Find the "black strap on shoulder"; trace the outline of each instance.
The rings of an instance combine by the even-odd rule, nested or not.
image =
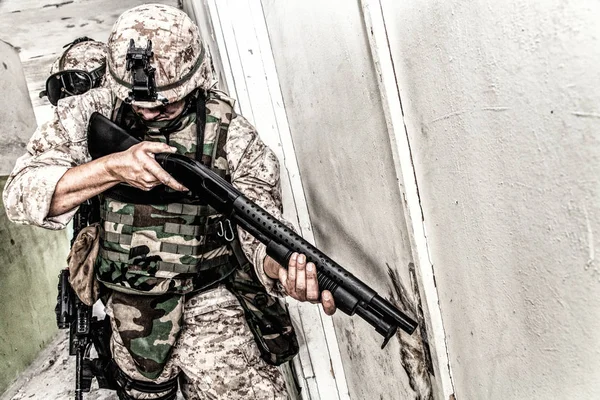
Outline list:
[[[196,160],[201,162],[203,153],[204,145],[205,130],[206,120],[206,96],[202,90],[198,90],[196,102],[196,117],[197,141],[196,156]]]

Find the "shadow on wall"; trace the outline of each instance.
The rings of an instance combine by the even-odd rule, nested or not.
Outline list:
[[[4,210],[4,205],[0,197],[0,322],[0,360],[0,393],[34,360],[39,351],[45,347],[53,338],[57,331],[54,310],[57,294],[57,278],[59,270],[65,266],[68,249],[68,242],[66,231],[49,231],[41,228],[17,225],[9,221]],[[0,176],[0,189],[4,188],[7,176]]]

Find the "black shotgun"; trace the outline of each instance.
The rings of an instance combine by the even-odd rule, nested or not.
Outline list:
[[[313,262],[317,269],[317,276],[320,290],[329,290],[334,297],[337,308],[349,315],[357,314],[368,322],[384,337],[383,348],[399,328],[410,334],[416,329],[417,323],[380,296],[372,289],[356,277],[276,219],[262,208],[251,201],[224,179],[200,162],[178,154],[162,153],[155,156],[158,163],[177,180],[190,189],[193,195],[201,198],[211,206],[267,246],[267,254],[285,267],[293,251],[305,255],[308,261]],[[88,130],[88,148],[93,160],[110,154],[123,151],[140,142],[126,131],[99,113],[94,113],[91,118]]]

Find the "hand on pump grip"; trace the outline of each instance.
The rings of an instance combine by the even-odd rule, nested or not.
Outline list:
[[[336,311],[335,301],[330,291],[326,290],[320,293],[318,284],[316,266],[311,262],[306,263],[306,258],[304,254],[299,254],[294,252],[290,258],[287,269],[283,267],[270,257],[266,256],[264,269],[267,275],[275,279],[278,279],[288,295],[299,301],[309,301],[313,303],[319,303],[319,297],[324,310],[327,315],[333,315]]]
[[[164,143],[144,141],[131,147],[127,150],[109,155],[106,162],[106,166],[108,173],[121,182],[128,184],[142,190],[148,191],[161,184],[163,184],[177,191],[186,191],[190,190],[176,180],[160,166],[154,158],[154,154],[159,153],[175,153],[176,149]]]

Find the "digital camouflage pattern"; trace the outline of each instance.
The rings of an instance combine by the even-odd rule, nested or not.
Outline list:
[[[159,383],[167,381],[183,372],[180,382],[180,389],[187,400],[209,399],[218,400],[280,400],[287,399],[284,382],[278,369],[266,363],[261,357],[237,300],[228,290],[221,286],[213,290],[194,295],[187,300],[184,307],[183,322],[184,327],[171,356],[159,377],[152,381]],[[144,381],[149,381],[137,369],[129,353],[118,335],[112,335],[111,348],[116,364],[131,378]],[[130,389],[128,393],[138,399],[153,399],[161,394],[133,393]],[[106,310],[110,316],[113,307],[110,302]]]
[[[17,160],[4,188],[3,197],[7,216],[12,221],[19,224],[29,224],[55,230],[65,228],[77,210],[76,208],[56,217],[48,217],[51,201],[57,183],[67,170],[75,166],[89,162],[91,158],[87,149],[87,127],[91,114],[96,111],[106,116],[110,116],[115,100],[110,90],[103,88],[91,89],[81,96],[72,96],[61,100],[56,107],[53,118],[38,127],[26,146],[27,152]]]
[[[90,72],[102,66],[106,61],[107,46],[101,42],[91,40],[78,43],[68,48],[52,63],[50,70],[50,74],[70,69],[82,70],[85,71]]]
[[[101,217],[104,228],[100,253],[98,259],[98,277],[108,288],[129,293],[158,294],[170,293],[173,298],[211,284],[228,276],[236,266],[231,263],[232,252],[229,246],[215,235],[217,223],[224,218],[207,205],[171,203],[167,205],[127,204],[105,197]],[[285,308],[275,299],[268,295],[262,285],[246,271],[238,270],[229,285],[244,308],[249,325],[257,340],[262,356],[269,362],[277,365],[289,360],[297,353],[298,347],[291,321]],[[228,167],[216,143],[222,139],[226,144],[227,132],[232,112],[232,101],[223,102],[224,94],[215,92],[210,94],[207,103],[207,122],[202,160],[207,163],[216,158],[215,164],[222,159],[224,163],[223,175],[228,175]],[[126,345],[140,370],[146,377],[155,377],[166,362],[169,352],[160,353],[164,358],[160,361],[150,347],[130,347],[126,340]],[[181,153],[193,158],[196,148],[196,134],[195,121],[169,137],[169,143]],[[173,346],[178,332],[164,333],[165,326],[149,319],[145,322],[153,328],[145,329],[143,333],[149,341],[162,335],[170,337],[168,345]],[[114,317],[118,322],[133,317],[123,309],[116,309]],[[147,133],[146,140],[165,140],[165,135],[155,135],[151,128]],[[202,269],[200,276],[209,282],[198,281],[196,265]],[[180,306],[171,310],[174,315],[181,315]],[[176,319],[161,314],[161,318]],[[153,314],[144,311],[145,316]],[[192,116],[189,121],[198,119]]]
[[[198,27],[184,12],[171,6],[156,4],[147,4],[133,8],[123,13],[115,23],[108,40],[108,61],[107,84],[121,100],[125,100],[129,95],[132,85],[131,72],[126,70],[126,55],[132,38],[137,47],[146,47],[148,41],[152,42],[153,57],[152,64],[156,69],[155,78],[157,92],[171,103],[183,99],[186,95],[199,88],[206,92],[215,85],[217,81],[214,74],[210,54],[204,47]],[[133,104],[143,107],[154,107],[162,104],[159,100],[155,102],[133,102]]]

